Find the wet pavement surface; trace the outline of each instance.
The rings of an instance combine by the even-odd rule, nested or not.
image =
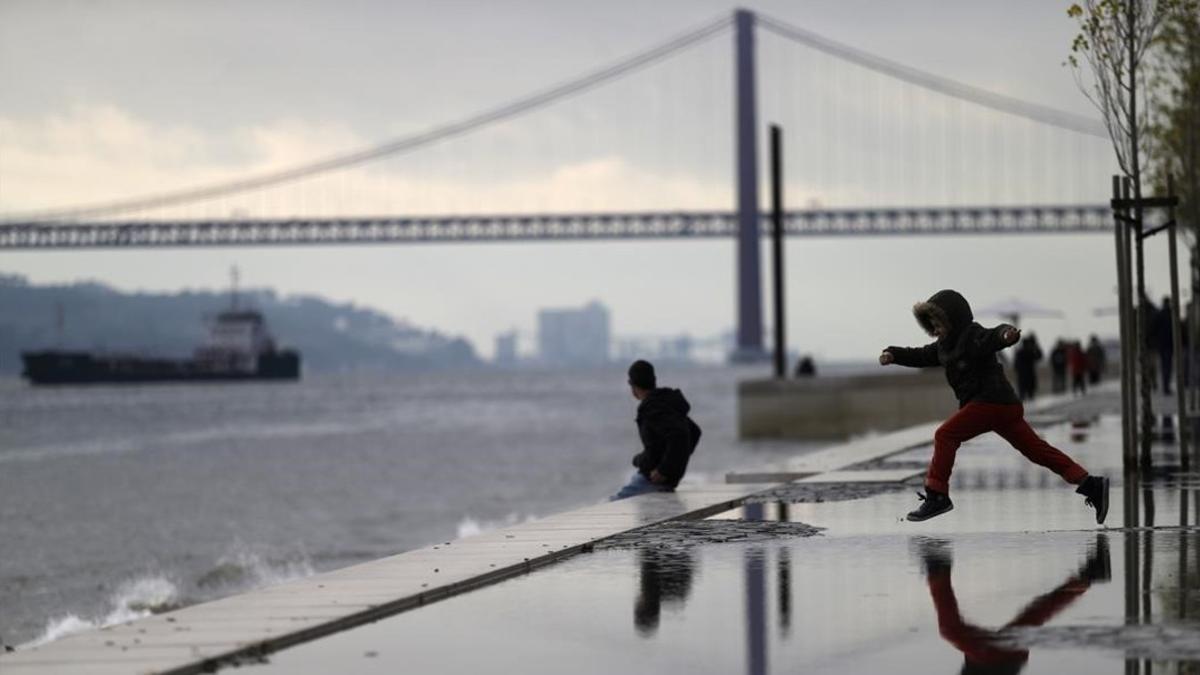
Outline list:
[[[1115,479],[1107,524],[1100,527],[1073,487],[1025,459],[993,435],[963,445],[950,486],[956,509],[922,524],[902,520],[917,503],[915,488],[848,495],[846,486],[806,485],[805,492],[749,504],[706,521],[667,524],[624,535],[548,568],[269,656],[265,663],[243,666],[251,673],[397,672],[648,673],[654,672],[745,673],[1200,673],[1200,476],[1165,467],[1152,481],[1120,480],[1119,421],[1108,416],[1083,429],[1062,424],[1041,429],[1046,438],[1096,473]],[[902,466],[927,460],[929,448],[916,448],[888,460]],[[1171,446],[1159,446],[1155,458],[1161,468],[1175,460]]]

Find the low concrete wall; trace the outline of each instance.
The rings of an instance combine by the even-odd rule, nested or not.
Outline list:
[[[738,407],[740,438],[842,439],[870,431],[888,431],[942,419],[953,413],[958,405],[941,369],[930,369],[886,374],[780,380],[770,379],[744,381],[739,384]]]

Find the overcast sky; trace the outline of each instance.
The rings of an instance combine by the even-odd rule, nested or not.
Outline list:
[[[414,2],[86,2],[5,0],[0,6],[0,213],[66,206],[225,179],[357,149],[454,120],[586,72],[731,12],[734,6],[709,0]],[[531,337],[538,307],[579,305],[597,298],[611,307],[615,332],[622,335],[715,334],[733,327],[733,242],[674,242],[427,245],[290,249],[171,250],[1,253],[0,272],[22,274],[39,283],[95,279],[129,290],[221,289],[235,263],[247,284],[350,301],[471,339],[486,356],[496,333],[514,328]],[[287,191],[203,207],[268,216],[316,193],[305,213],[727,208],[733,200],[728,34],[646,72],[533,116],[405,158]],[[760,40],[762,121],[781,118],[789,127],[790,203],[842,206],[913,202],[1100,201],[1107,191],[1105,145],[1047,133],[855,73],[764,37]],[[1068,317],[1031,323],[1043,336],[1115,333],[1115,321],[1092,312],[1114,304],[1113,245],[1106,235],[1015,237],[798,239],[787,246],[789,343],[822,358],[872,358],[884,344],[923,341],[908,308],[944,286],[960,289],[978,306],[1014,296],[1064,311]],[[892,60],[1002,94],[1094,117],[1063,61],[1074,30],[1061,1],[976,2],[816,0],[747,3],[752,9]],[[1156,297],[1167,290],[1164,242],[1152,242],[1149,279]],[[864,114],[849,109],[856,97],[876,102]]]

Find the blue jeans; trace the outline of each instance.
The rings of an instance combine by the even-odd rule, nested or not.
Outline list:
[[[666,485],[662,485],[651,482],[649,479],[639,472],[635,471],[627,484],[620,489],[617,493],[609,498],[609,501],[614,501],[642,494],[657,492],[673,492],[674,488]]]

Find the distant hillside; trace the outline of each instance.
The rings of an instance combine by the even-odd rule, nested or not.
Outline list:
[[[23,277],[0,275],[0,374],[16,375],[21,369],[19,353],[23,350],[54,347],[142,353],[183,358],[208,336],[204,319],[229,306],[229,294],[187,291],[176,294],[126,294],[99,283],[79,283],[62,286],[33,286]],[[373,369],[408,370],[474,366],[480,364],[471,345],[465,340],[402,324],[379,312],[347,304],[337,305],[316,297],[279,297],[271,290],[250,290],[239,293],[240,303],[262,311],[279,345],[300,350],[307,372]],[[63,326],[61,340],[56,329],[58,306],[62,306]]]

